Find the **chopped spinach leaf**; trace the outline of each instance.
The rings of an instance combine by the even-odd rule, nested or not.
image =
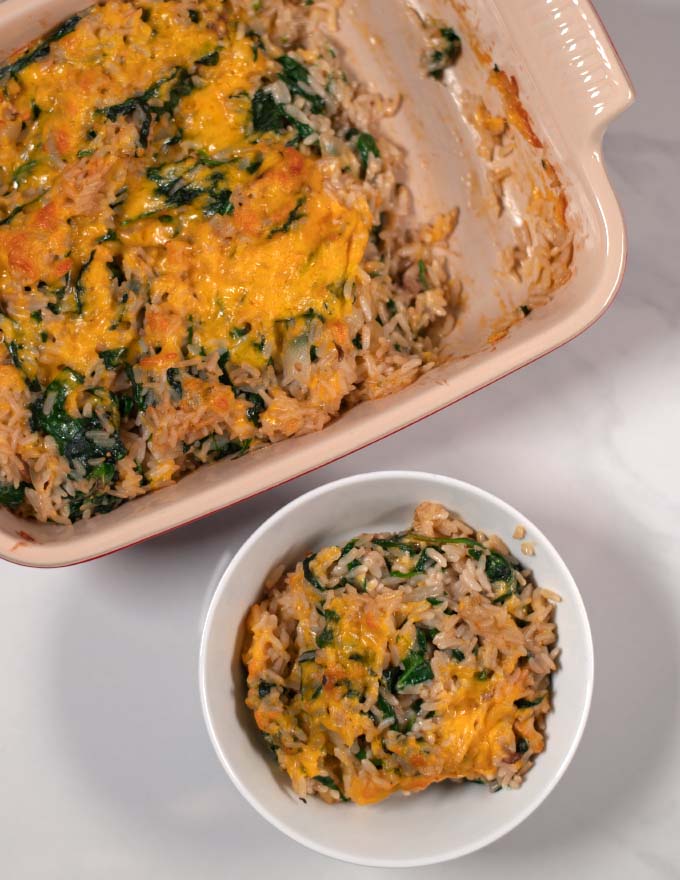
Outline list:
[[[0,505],[12,508],[18,507],[24,500],[25,492],[26,488],[30,488],[29,484],[22,481],[18,487],[6,482],[0,482]]]
[[[282,56],[277,59],[283,69],[281,78],[286,84],[292,96],[298,95],[309,101],[312,113],[317,114],[323,113],[326,105],[324,99],[313,91],[309,83],[309,72],[305,66],[290,56]]]
[[[69,500],[69,517],[73,523],[83,518],[84,513],[87,509],[91,514],[101,514],[113,511],[123,503],[123,499],[112,495],[108,493],[103,493],[99,494],[95,491],[91,493],[77,492],[75,496]]]
[[[243,441],[235,440],[231,440],[223,435],[213,434],[210,438],[211,450],[214,454],[213,456],[215,460],[220,460],[226,457],[231,456],[240,457],[246,454],[250,447],[252,441],[249,439]]]
[[[231,387],[235,397],[246,399],[251,405],[246,411],[246,416],[256,427],[260,427],[260,414],[266,410],[266,405],[264,399],[258,394],[234,385],[229,374],[227,366],[230,357],[228,351],[222,354],[218,360],[218,365],[222,371],[222,375],[219,381],[223,384]]]
[[[301,210],[306,201],[306,196],[300,196],[297,201],[295,206],[290,212],[285,222],[280,226],[272,228],[269,232],[268,237],[271,238],[280,233],[285,233],[289,232],[293,224],[304,217],[305,215]]]
[[[261,87],[253,96],[251,104],[253,127],[256,132],[264,132],[271,131],[279,133],[290,127],[294,128],[297,133],[287,144],[287,146],[295,146],[315,132],[312,127],[289,116],[282,105],[278,103],[270,92]]]
[[[331,627],[326,627],[316,636],[316,643],[319,648],[323,648],[333,643],[334,638],[334,633]]]
[[[512,568],[508,562],[504,557],[497,553],[492,552],[488,555],[485,567],[486,575],[492,583],[502,581],[509,582],[513,576],[513,572]]]
[[[438,47],[431,52],[428,61],[428,75],[438,80],[442,80],[445,69],[454,64],[458,59],[461,53],[462,46],[460,38],[456,32],[450,27],[444,27],[439,30]]]
[[[302,663],[312,661],[316,658],[316,650],[311,650],[301,653],[298,658],[298,663]]]
[[[425,655],[427,644],[427,639],[426,635],[422,630],[418,630],[417,633],[416,643],[403,662],[404,671],[396,683],[396,690],[400,692],[408,687],[420,684],[433,678],[433,674],[431,666]]]
[[[25,177],[27,177],[36,166],[38,164],[36,160],[28,160],[17,167],[13,173],[12,178],[12,183],[18,184],[22,182]]]
[[[273,684],[264,681],[260,681],[258,685],[258,694],[259,698],[263,698],[267,696],[274,686]]]
[[[376,142],[373,136],[365,132],[360,132],[357,138],[356,150],[360,159],[361,169],[361,174],[362,180],[366,175],[370,155],[380,157],[380,152]]]
[[[123,359],[127,352],[126,347],[119,347],[121,348],[112,349],[99,352],[99,356],[108,370],[114,370],[120,367]]]
[[[418,261],[418,272],[419,282],[423,290],[427,290],[429,287],[429,283],[426,266],[425,262],[422,259]]]
[[[356,546],[358,539],[351,539],[347,544],[345,544],[341,551],[341,557],[348,553]]]
[[[529,700],[525,698],[521,698],[515,701],[514,704],[517,708],[522,709],[531,708],[537,706],[543,702],[544,696],[541,696],[533,700]]]
[[[183,396],[183,387],[180,378],[180,370],[177,368],[169,368],[166,372],[166,379],[168,384],[172,390],[175,400],[180,400]]]
[[[132,394],[132,402],[133,406],[138,412],[142,412],[147,409],[149,395],[140,382],[137,382],[132,365],[126,364],[125,371],[131,386]]]
[[[5,343],[12,362],[15,367],[22,375],[27,386],[30,391],[40,391],[41,387],[37,379],[29,376],[21,360],[20,353],[22,346],[13,341],[10,341]]]
[[[343,794],[339,787],[331,777],[323,775],[318,775],[312,778],[324,785],[328,788],[338,792],[342,801],[347,801],[347,798]]]
[[[261,167],[264,161],[264,156],[262,153],[258,153],[249,163],[246,167],[245,170],[247,173],[253,175],[257,173]]]
[[[73,31],[83,16],[83,12],[70,17],[50,32],[32,49],[22,55],[14,61],[0,68],[0,80],[7,76],[15,76],[29,65],[45,57],[49,54],[52,44],[58,41]]]
[[[325,591],[325,589],[313,573],[310,566],[311,562],[316,558],[316,553],[308,556],[304,559],[302,564],[303,568],[303,573],[305,578],[311,586],[321,591]]]
[[[232,337],[236,339],[244,337],[251,331],[252,327],[251,323],[247,323],[241,327],[235,327],[231,329],[230,333]]]
[[[282,105],[278,103],[270,92],[261,87],[253,96],[251,108],[254,130],[260,132],[274,131],[278,133],[285,129],[288,123],[288,117]]]
[[[96,415],[77,418],[72,417],[66,412],[65,403],[68,394],[82,383],[82,377],[70,370],[64,370],[61,375],[50,383],[40,398],[30,405],[32,430],[52,436],[55,440],[60,451],[72,466],[77,462],[84,467],[86,474],[91,475],[97,465],[90,462],[94,459],[112,463],[125,457],[127,450],[118,434],[107,432]],[[110,407],[116,422],[118,414],[115,399],[111,396]]]
[[[210,53],[196,60],[195,65],[211,66],[216,66],[219,61],[219,50],[215,50]]]
[[[43,191],[25,203],[15,206],[0,222],[0,226],[2,226],[10,223],[14,217],[41,199],[45,192]]]
[[[129,117],[137,111],[141,121],[139,129],[139,141],[142,148],[147,148],[150,128],[153,121],[158,119],[166,113],[172,116],[180,100],[191,93],[195,88],[191,75],[184,67],[176,67],[170,74],[158,80],[141,93],[134,95],[119,103],[98,109],[96,112],[110,121],[116,121],[120,116]],[[166,100],[160,101],[159,92],[167,83],[172,83]]]

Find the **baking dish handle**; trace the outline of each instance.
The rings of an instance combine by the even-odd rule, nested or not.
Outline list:
[[[564,121],[561,127],[564,137],[576,148],[592,145],[597,149],[609,124],[633,103],[635,96],[631,81],[598,14],[589,0],[495,0],[498,14],[519,45],[531,41],[531,51],[524,60],[536,85],[551,106],[559,107],[559,115]]]

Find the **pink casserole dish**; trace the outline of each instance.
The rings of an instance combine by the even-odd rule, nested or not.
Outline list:
[[[215,512],[361,448],[438,411],[557,348],[590,327],[614,300],[625,268],[626,240],[622,216],[602,159],[602,137],[608,125],[634,101],[632,87],[615,50],[589,0],[476,0],[464,6],[452,0],[390,4],[390,17],[379,0],[345,0],[337,39],[353,72],[386,95],[402,95],[402,110],[385,124],[384,133],[404,149],[416,215],[424,219],[459,205],[461,219],[451,242],[450,262],[463,286],[461,314],[446,344],[446,360],[407,389],[384,399],[361,403],[320,432],[260,449],[241,459],[201,467],[172,486],[129,502],[116,511],[70,526],[37,523],[0,508],[0,557],[24,565],[47,567],[73,564],[107,554]],[[569,279],[540,303],[531,298],[525,282],[507,265],[507,253],[535,181],[531,166],[556,169],[568,202],[567,219],[575,238]],[[530,142],[512,160],[512,184],[504,189],[503,210],[495,206],[491,186],[495,171],[482,149],[469,109],[471,96],[482,98],[493,113],[501,97],[488,74],[490,57],[518,86],[521,104],[518,127],[529,117]],[[80,0],[8,0],[0,5],[0,59],[87,4]],[[444,86],[421,75],[418,64],[423,38],[416,14],[442,19],[460,32],[470,47]],[[514,317],[525,302],[532,302],[532,313],[522,321]]]

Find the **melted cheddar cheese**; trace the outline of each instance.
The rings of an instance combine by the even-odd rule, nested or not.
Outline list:
[[[66,481],[57,488],[72,519],[97,506],[103,493],[107,504],[164,484],[199,462],[322,425],[336,412],[352,384],[337,370],[337,362],[355,351],[344,325],[353,307],[351,290],[367,246],[374,219],[364,196],[344,199],[308,135],[314,130],[288,114],[274,95],[276,84],[285,80],[319,115],[332,100],[310,91],[307,66],[318,58],[313,51],[292,58],[251,28],[223,0],[109,1],[78,14],[0,66],[0,360],[7,389],[13,369],[31,394],[23,430],[33,430],[51,462],[52,478]],[[360,175],[350,135],[342,136],[343,174]],[[128,457],[125,429],[144,439],[144,456]],[[22,485],[32,491],[37,479],[29,462],[20,465]],[[296,383],[296,346],[305,344],[304,373]],[[100,394],[90,415],[97,387],[109,393],[107,406]],[[91,437],[119,433],[103,445]],[[310,375],[309,365],[323,358],[325,363]]]

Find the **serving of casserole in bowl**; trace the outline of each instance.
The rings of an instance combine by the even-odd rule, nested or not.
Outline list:
[[[220,576],[206,616],[199,659],[201,699],[208,732],[220,762],[239,791],[266,820],[302,844],[335,858],[378,867],[412,867],[459,857],[492,843],[527,818],[557,785],[578,748],[589,713],[594,677],[593,647],[586,610],[574,580],[554,547],[536,526],[508,504],[477,487],[443,476],[409,470],[359,474],[314,489],[279,509],[246,540]]]
[[[175,0],[162,4],[113,0],[82,10],[78,4],[7,1],[1,8],[0,121],[0,556],[29,565],[62,565],[107,553],[215,511],[372,442],[459,399],[574,337],[600,316],[616,292],[626,255],[623,223],[599,156],[603,129],[631,100],[630,85],[589,4],[497,2],[397,4],[387,20],[376,3],[334,2]]]

